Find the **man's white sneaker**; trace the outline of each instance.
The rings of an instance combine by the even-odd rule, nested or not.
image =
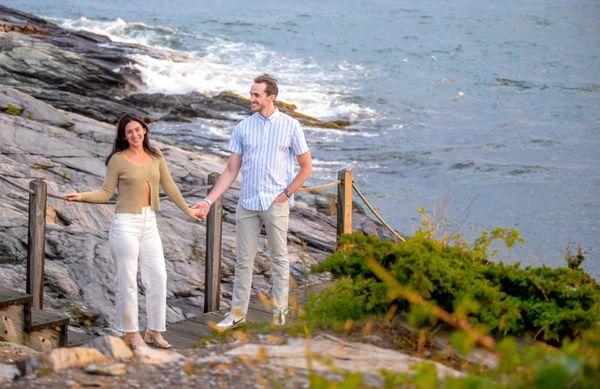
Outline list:
[[[278,326],[284,326],[286,322],[286,312],[284,311],[280,312],[274,312],[273,315],[273,325]]]
[[[232,328],[246,321],[246,317],[244,316],[240,318],[235,316],[230,313],[228,313],[222,321],[215,325],[215,329],[219,331],[224,331],[228,329]]]

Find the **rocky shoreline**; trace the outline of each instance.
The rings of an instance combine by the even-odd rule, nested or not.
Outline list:
[[[192,118],[231,119],[249,113],[248,100],[233,93],[222,93],[210,96],[194,92],[175,95],[138,93],[143,84],[140,73],[136,69],[134,55],[144,55],[179,62],[178,54],[171,52],[162,52],[140,45],[114,42],[105,36],[83,31],[67,30],[43,19],[0,5],[0,83],[12,87],[50,104],[57,108],[80,114],[104,122],[113,123],[125,113],[130,112],[142,117],[151,123],[158,120],[187,121]],[[294,104],[279,102],[278,106],[281,110],[297,118],[304,125],[352,131],[347,120],[341,120],[324,122],[296,111]]]
[[[106,37],[85,32],[66,30],[37,17],[0,6],[0,173],[26,186],[31,179],[40,178],[47,181],[50,192],[57,194],[94,188],[101,184],[105,169],[102,161],[111,148],[115,120],[124,112],[134,112],[152,122],[198,118],[215,118],[235,124],[235,119],[249,112],[244,98],[228,93],[211,96],[194,93],[184,95],[140,94],[141,78],[130,65],[130,54],[163,55],[143,46],[115,43]],[[112,205],[70,204],[60,200],[49,199],[45,275],[45,307],[69,314],[75,327],[94,335],[113,333],[110,327],[114,313],[114,266],[106,241],[112,213]],[[169,280],[167,321],[174,322],[200,312],[203,305],[205,225],[187,218],[168,202],[163,201],[159,227],[163,238]],[[332,211],[332,193],[303,193],[292,212],[289,235],[292,275],[298,284],[318,282],[317,276],[310,274],[310,265],[324,258],[335,244],[335,215]],[[27,198],[25,193],[3,182],[0,190],[0,285],[23,291],[25,287],[27,225]],[[205,185],[208,173],[222,171],[225,162],[220,156],[186,150],[168,142],[155,142],[164,152],[175,180],[183,191]],[[223,306],[227,305],[231,292],[235,254],[234,211],[238,193],[230,189],[225,195],[224,208],[222,280]],[[253,293],[269,293],[270,266],[264,250],[260,250],[254,269]],[[367,233],[385,235],[385,230],[357,208],[353,228]],[[292,105],[282,104],[281,109],[294,114],[306,125],[317,125],[333,128],[346,128],[345,121],[323,123],[295,112]],[[142,319],[145,305],[143,288],[140,282]],[[200,197],[189,197],[187,202],[194,203]]]

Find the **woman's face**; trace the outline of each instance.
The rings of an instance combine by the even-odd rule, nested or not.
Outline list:
[[[125,137],[129,145],[133,147],[141,147],[143,143],[144,138],[146,134],[146,131],[142,125],[137,121],[134,120],[130,122],[125,126]]]

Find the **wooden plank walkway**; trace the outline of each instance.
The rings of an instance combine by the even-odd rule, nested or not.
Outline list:
[[[222,320],[228,311],[226,308],[217,312],[204,313],[176,322],[167,324],[167,331],[162,335],[177,349],[192,348],[194,344],[214,334],[210,324],[215,324]],[[290,290],[290,309],[289,320],[293,320],[297,313],[297,309],[305,306],[311,294],[321,291],[332,284],[326,282],[301,288]],[[247,322],[259,322],[264,321],[271,322],[272,318],[271,310],[256,298],[252,298],[250,302],[249,309],[247,315]],[[296,303],[291,302],[295,299]]]
[[[193,348],[193,344],[213,335],[211,323],[217,323],[223,319],[228,310],[224,309],[217,312],[202,313],[184,320],[167,324],[167,331],[162,335],[177,349]],[[293,320],[297,313],[297,309],[305,306],[311,294],[316,293],[331,285],[331,282],[325,282],[306,287],[298,288],[292,288],[290,291],[290,313],[287,320]],[[250,300],[247,322],[258,322],[265,321],[270,322],[272,315],[270,307],[266,307],[263,303],[256,298]],[[94,336],[81,332],[69,330],[68,335],[68,347],[78,346],[94,338]]]

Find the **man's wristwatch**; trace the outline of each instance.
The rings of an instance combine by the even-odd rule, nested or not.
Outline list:
[[[286,187],[283,191],[284,194],[289,198],[291,197],[291,193],[289,192],[287,188]]]
[[[206,198],[205,197],[202,201],[206,203],[210,206],[212,206],[213,202],[210,200]]]

